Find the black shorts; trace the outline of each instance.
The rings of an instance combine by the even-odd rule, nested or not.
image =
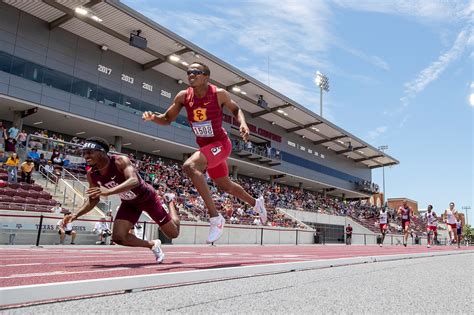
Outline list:
[[[68,230],[70,231],[65,231],[65,235],[71,235],[72,231],[73,230]],[[61,231],[59,229],[58,234],[61,235]]]
[[[457,228],[457,235],[462,235],[462,229],[461,228]]]

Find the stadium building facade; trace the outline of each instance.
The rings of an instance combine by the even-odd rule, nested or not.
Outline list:
[[[118,150],[125,148],[181,160],[196,149],[195,137],[186,120],[184,109],[175,123],[166,127],[141,121],[142,111],[164,112],[171,103],[177,92],[185,88],[187,65],[196,60],[207,64],[211,70],[211,83],[226,89],[245,112],[251,131],[252,149],[239,143],[237,124],[228,111],[224,116],[224,126],[234,142],[234,151],[229,161],[229,168],[234,175],[239,174],[347,198],[368,198],[373,192],[369,187],[372,179],[371,172],[373,168],[397,164],[398,161],[276,91],[120,3],[116,1],[8,1],[0,2],[0,120],[12,122],[18,126],[35,126],[68,135],[100,136],[113,143]],[[140,49],[129,37],[140,36]],[[36,107],[38,111],[26,117],[25,112]]]

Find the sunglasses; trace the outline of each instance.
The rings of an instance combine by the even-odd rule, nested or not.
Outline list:
[[[195,75],[199,75],[201,74],[206,75],[207,73],[207,71],[199,70],[196,69],[192,70],[187,70],[187,74],[188,76],[192,74]]]

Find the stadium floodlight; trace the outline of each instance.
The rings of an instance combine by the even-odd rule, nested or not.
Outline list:
[[[321,118],[323,116],[322,112],[323,104],[323,90],[327,92],[329,92],[329,82],[327,76],[323,75],[321,72],[317,71],[316,74],[316,76],[314,80],[315,84],[320,88],[320,114]]]
[[[384,203],[386,199],[385,190],[385,180],[384,169],[384,165],[382,166],[383,172],[383,193]],[[382,145],[378,147],[379,150],[383,152],[388,149],[388,145]]]
[[[461,208],[465,211],[466,217],[466,222],[464,223],[468,224],[468,211],[472,208],[469,206],[464,206]]]
[[[88,10],[82,7],[76,7],[75,10],[75,12],[81,15],[86,15],[88,14]]]
[[[174,62],[176,62],[180,61],[180,57],[175,55],[170,55],[169,57],[169,61],[170,60]]]

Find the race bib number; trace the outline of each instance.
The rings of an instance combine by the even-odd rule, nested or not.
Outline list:
[[[211,122],[209,121],[205,121],[201,122],[194,122],[192,123],[192,127],[193,131],[197,137],[213,137],[214,135]]]

